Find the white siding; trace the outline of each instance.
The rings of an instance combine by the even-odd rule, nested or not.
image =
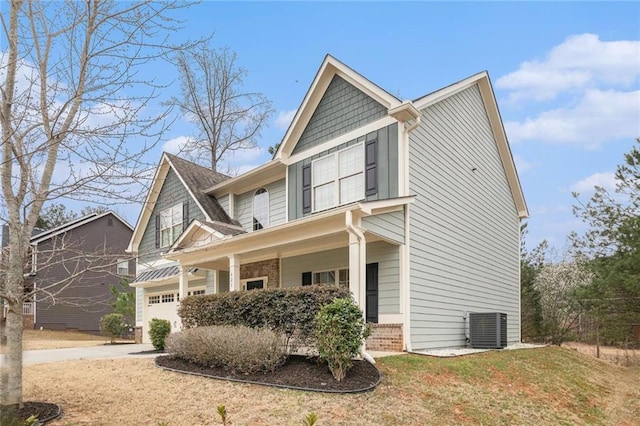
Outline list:
[[[144,296],[144,289],[139,287],[135,289],[136,295],[136,326],[140,326],[142,325],[144,320],[143,316]]]
[[[399,313],[400,304],[399,299],[399,247],[383,242],[376,242],[367,245],[367,263],[378,263],[379,285],[379,314],[394,314]],[[301,285],[302,272],[316,272],[326,270],[348,268],[349,264],[348,248],[332,250],[282,259],[282,287],[293,287]]]
[[[519,297],[519,221],[514,203],[490,128],[478,88],[475,86],[423,110],[422,124],[410,135],[410,193],[416,195],[415,203],[410,207],[410,226],[411,238],[410,257],[411,337],[413,349],[465,346],[464,312],[503,312],[508,314],[508,342],[518,342],[520,326]]]
[[[218,197],[217,200],[220,206],[222,207],[229,217],[233,218],[233,214],[229,210],[229,195],[225,195]]]

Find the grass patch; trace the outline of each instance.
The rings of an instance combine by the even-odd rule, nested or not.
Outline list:
[[[374,392],[354,395],[329,395],[274,389],[251,385],[224,382],[163,371],[156,368],[152,359],[133,359],[65,362],[25,367],[25,399],[55,402],[63,407],[65,415],[53,425],[83,424],[100,425],[123,424],[157,424],[164,421],[171,426],[186,424],[216,424],[216,406],[224,404],[234,425],[300,424],[305,415],[312,411],[318,414],[318,425],[347,425],[540,424],[635,424],[640,406],[640,369],[620,367],[599,361],[571,350],[552,347],[539,349],[491,352],[455,358],[436,358],[414,355],[397,356],[379,359],[378,364],[384,379]]]

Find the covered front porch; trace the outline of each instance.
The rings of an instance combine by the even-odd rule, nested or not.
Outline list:
[[[193,222],[164,257],[175,262],[178,270],[177,299],[187,297],[195,277],[192,271],[197,270],[200,275],[206,275],[206,294],[267,288],[283,288],[316,284],[339,285],[348,288],[363,311],[368,323],[380,324],[383,345],[378,349],[387,350],[403,350],[405,317],[406,280],[405,207],[412,198],[397,199],[357,204],[326,212],[285,224],[246,234],[227,236],[217,230],[215,224]]]

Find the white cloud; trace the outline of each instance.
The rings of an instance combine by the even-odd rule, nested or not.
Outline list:
[[[596,34],[582,34],[569,36],[564,42],[550,50],[544,60],[523,61],[518,70],[501,77],[496,82],[496,87],[510,91],[509,100],[516,101],[524,99],[547,100],[553,99],[563,92],[571,92],[587,87],[599,86],[603,84],[625,87],[633,86],[640,75],[640,40],[601,41]]]
[[[570,186],[570,190],[580,193],[587,192],[593,192],[595,186],[605,187],[604,188],[611,192],[615,191],[616,185],[615,176],[615,172],[598,172],[600,173],[595,173],[575,183]]]
[[[562,108],[546,111],[533,118],[529,118],[522,122],[510,121],[505,122],[505,127],[510,140],[514,142],[526,140],[537,140],[556,143],[572,143],[581,144],[591,148],[599,146],[603,141],[619,139],[631,139],[640,135],[640,90],[627,92],[622,92],[611,90],[605,91],[594,89],[587,90],[578,104],[572,107]]]
[[[282,130],[286,130],[289,126],[293,119],[297,110],[293,110],[285,111],[280,111],[277,116],[275,120],[275,126]]]
[[[179,154],[185,146],[190,140],[190,137],[186,136],[180,136],[169,140],[163,144],[162,149],[165,152],[172,154]]]

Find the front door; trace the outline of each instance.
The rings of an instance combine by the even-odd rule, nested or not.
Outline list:
[[[378,323],[378,263],[366,264],[366,321],[369,323]]]

